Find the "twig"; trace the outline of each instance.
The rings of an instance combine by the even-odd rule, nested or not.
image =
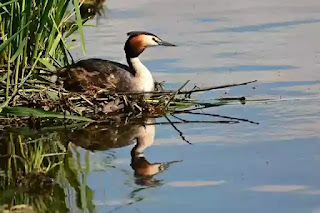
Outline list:
[[[59,68],[63,67],[62,66],[50,53],[49,56],[54,62],[57,66]]]
[[[66,50],[68,54],[71,59],[71,63],[74,64],[75,64],[75,62],[72,55],[68,49],[66,49]]]
[[[226,98],[221,98],[215,100],[226,101],[246,101],[246,98],[244,97],[224,97]]]
[[[182,113],[188,114],[201,115],[209,116],[214,117],[224,118],[232,120],[243,121],[241,122],[246,122],[258,125],[260,124],[257,122],[251,121],[247,119],[237,118],[236,117],[224,116],[216,114],[204,113],[200,113],[188,111],[181,111],[183,112],[179,112],[179,114]],[[173,112],[172,114],[174,114]]]
[[[205,103],[197,102],[193,102],[194,108],[183,110],[178,110],[173,112],[174,114],[187,112],[191,111],[200,110],[208,108],[220,106],[225,105],[227,104],[222,102],[216,103]],[[215,99],[213,100],[225,101],[238,100],[242,103],[244,102],[243,99],[243,97],[239,98],[234,98],[230,99],[226,98],[219,99]],[[177,103],[177,100],[176,101]]]
[[[85,97],[82,95],[80,95],[80,97],[92,106],[95,105]]]
[[[217,121],[187,121],[188,120],[181,122],[177,121],[165,122],[160,122],[148,123],[144,125],[166,125],[171,124],[169,125],[176,124],[200,124],[198,123],[207,124],[237,124],[241,122],[237,121],[229,121],[225,120]]]
[[[169,118],[165,115],[164,116],[175,130],[178,132],[182,140],[186,142],[191,145],[193,144],[187,140],[183,134],[184,133],[180,131]]]
[[[124,95],[142,95],[146,94],[159,95],[167,95],[182,94],[189,94],[197,92],[209,91],[212,90],[225,88],[232,87],[240,86],[245,85],[256,82],[258,81],[256,80],[252,81],[250,81],[242,83],[236,84],[230,84],[218,86],[201,88],[199,89],[195,89],[187,91],[180,91],[177,93],[177,90],[158,91],[148,92],[108,92],[109,95],[115,95],[113,94]]]
[[[242,83],[234,84],[221,85],[221,86],[208,87],[197,89],[195,89],[191,91],[179,92],[179,94],[190,94],[195,92],[199,92],[212,90],[225,88],[232,87],[240,86],[245,85],[256,82],[258,81],[256,80],[252,81],[250,81]]]
[[[195,85],[190,91],[194,91],[196,89],[201,89],[199,87]],[[191,98],[191,93],[187,94],[185,94],[185,98]]]
[[[171,116],[179,120],[184,122],[188,122],[188,121],[177,116],[172,113],[170,113]]]
[[[191,81],[189,80],[187,81],[177,90],[175,94],[171,96],[164,108],[167,109],[167,107],[168,107],[170,103],[179,92]]]

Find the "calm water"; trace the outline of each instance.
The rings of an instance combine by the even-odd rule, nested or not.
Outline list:
[[[230,125],[186,124],[178,126],[193,146],[183,142],[176,131],[170,126],[156,126],[155,143],[144,152],[148,162],[163,162],[175,160],[183,160],[153,178],[161,181],[162,185],[147,188],[136,184],[130,162],[130,154],[131,146],[113,150],[115,158],[112,164],[114,168],[108,171],[92,169],[88,179],[88,186],[95,191],[94,201],[98,212],[114,211],[119,212],[295,212],[320,212],[320,170],[316,169],[320,166],[320,107],[320,71],[320,1],[310,0],[303,2],[296,0],[253,1],[249,0],[227,1],[197,0],[199,1],[140,0],[133,2],[120,0],[108,2],[108,11],[100,21],[99,27],[87,29],[87,57],[95,56],[124,62],[123,43],[126,38],[125,33],[132,30],[145,30],[153,32],[164,39],[179,44],[178,48],[156,48],[147,50],[142,57],[158,81],[166,81],[168,87],[176,88],[186,80],[191,79],[190,88],[195,84],[199,86],[217,85],[252,80],[260,81],[254,85],[207,93],[198,98],[207,99],[229,96],[245,96],[252,99],[259,98],[272,98],[274,102],[251,103],[227,106],[205,110],[204,112],[249,119],[261,123],[257,125],[246,123]],[[104,152],[90,153],[96,164],[104,157]],[[132,191],[146,188],[133,194],[144,199],[139,202],[133,202]],[[209,119],[201,117],[184,115],[184,119]]]
[[[100,20],[98,27],[88,27],[85,31],[87,53],[85,57],[100,57],[124,62],[123,44],[126,39],[125,33],[132,30],[145,30],[157,34],[162,39],[178,44],[176,48],[157,48],[149,49],[143,54],[142,59],[153,73],[157,81],[166,81],[168,88],[176,88],[190,78],[189,89],[196,85],[200,86],[219,85],[254,80],[259,81],[252,85],[205,93],[194,97],[208,102],[215,98],[223,97],[244,96],[250,99],[271,99],[271,101],[248,102],[244,105],[238,104],[207,109],[203,112],[252,120],[260,125],[244,122],[229,125],[213,124],[182,124],[177,126],[193,145],[188,145],[170,125],[142,126],[136,125],[123,140],[126,147],[89,152],[82,147],[74,147],[85,165],[85,157],[90,159],[90,169],[86,175],[87,186],[92,192],[92,202],[96,212],[252,212],[309,212],[316,213],[320,212],[320,45],[320,1],[314,0],[299,1],[295,0],[241,0],[235,1],[199,0],[195,1],[145,0],[109,0],[106,13]],[[133,136],[145,139],[144,157],[138,154],[131,155],[131,151],[134,147],[134,142],[130,142]],[[180,115],[181,118],[191,120],[225,120],[206,116],[190,115]],[[112,137],[108,133],[94,136],[87,145],[79,144],[87,149],[96,139],[108,140]],[[81,211],[73,203],[74,194],[70,188],[68,204],[72,212]],[[76,51],[76,58],[84,58],[80,51]],[[164,118],[155,122],[165,122]],[[178,120],[170,117],[173,122]]]

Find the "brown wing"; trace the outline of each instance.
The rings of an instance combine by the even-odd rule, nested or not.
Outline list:
[[[128,66],[112,61],[100,59],[86,59],[58,70],[57,74],[60,82],[62,80],[64,88],[70,91],[79,91],[92,90],[105,89],[114,90],[116,87],[118,79],[113,75],[118,74],[119,70],[130,72],[132,72]]]

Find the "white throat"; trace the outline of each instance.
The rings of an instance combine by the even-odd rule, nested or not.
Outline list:
[[[154,91],[154,81],[152,76],[150,72],[147,67],[143,65],[138,57],[134,57],[136,58],[131,58],[129,59],[132,66],[132,67],[136,73],[135,77],[137,86],[141,89],[140,90],[145,92],[148,91]]]

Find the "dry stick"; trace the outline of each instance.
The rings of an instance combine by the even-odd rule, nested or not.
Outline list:
[[[182,140],[186,142],[191,145],[193,144],[190,142],[184,137],[183,132],[180,131],[169,118],[165,115],[164,116],[175,130],[178,132]]]
[[[188,122],[188,120],[183,119],[177,116],[172,113],[170,113],[171,116],[179,120],[184,122]]]
[[[235,123],[239,123],[239,121],[245,122],[249,122],[250,123],[259,125],[259,123],[255,122],[245,119],[238,118],[226,116],[216,115],[216,114],[200,113],[189,113],[191,114],[206,115],[214,117],[224,118],[232,120],[236,120],[237,122]],[[181,118],[177,116],[172,113],[170,113],[171,116],[185,123],[187,123],[190,121]],[[224,122],[230,122],[228,121],[218,121],[219,123]],[[229,121],[232,123],[233,123],[233,121]],[[188,113],[187,111],[186,113]]]
[[[243,95],[242,97],[223,97],[215,100],[226,101],[246,101],[246,99]]]
[[[237,121],[229,121],[225,120],[217,121],[189,121],[187,120],[182,122],[177,121],[165,122],[160,122],[148,123],[144,125],[166,125],[171,124],[169,125],[176,124],[197,124],[201,123],[206,124],[237,124],[241,122]]]
[[[176,94],[178,94],[189,94],[197,92],[209,91],[212,90],[225,88],[232,87],[240,86],[245,85],[252,83],[257,82],[257,80],[253,80],[255,81],[250,81],[242,83],[236,84],[230,84],[218,86],[208,87],[197,89],[192,90],[188,91],[181,91]],[[163,91],[145,92],[110,92],[107,94],[112,95],[116,94],[121,95],[142,95],[147,94],[158,95],[174,95],[178,91],[174,90],[166,90],[168,91]]]
[[[49,56],[54,62],[57,66],[59,68],[63,67],[62,66],[50,53]]]
[[[200,110],[213,107],[216,107],[216,105],[212,104],[208,104],[204,105],[203,103],[197,103],[194,105],[200,105],[199,107],[195,107],[190,109],[184,110],[180,110],[174,111],[175,114],[180,113],[188,112],[191,111]]]
[[[85,97],[82,95],[80,95],[80,97],[92,106],[95,105]]]
[[[184,113],[187,114],[202,115],[214,117],[224,118],[232,120],[243,121],[241,122],[246,122],[258,125],[260,124],[257,122],[251,121],[247,119],[238,118],[234,117],[218,115],[219,114],[204,113],[200,113],[188,111],[183,111],[176,113],[174,112],[170,114],[175,117],[173,114],[180,114]]]
[[[259,123],[257,122],[252,121],[247,119],[239,118],[228,116],[222,116],[217,114],[203,113],[191,112],[187,112],[187,114],[203,115],[209,116],[216,117],[224,118],[234,120],[245,122],[247,122],[253,124],[259,125]]]
[[[239,121],[235,120],[219,120],[215,121],[201,120],[185,120],[181,119],[181,121],[171,121],[171,120],[168,122],[151,122],[147,123],[139,121],[133,120],[134,121],[129,121],[130,125],[160,125],[185,124],[201,124],[199,123],[208,124],[236,124],[240,123]],[[101,124],[107,121],[108,120],[95,120],[94,123]],[[169,120],[166,115],[162,115],[168,119]],[[160,118],[158,117],[150,117],[153,118]]]
[[[68,54],[71,59],[72,62],[70,63],[75,64],[75,62],[72,55],[68,49],[66,49],[66,50]],[[83,2],[84,2],[84,1],[83,0]]]
[[[167,109],[167,107],[168,107],[170,103],[179,92],[191,81],[189,80],[187,81],[177,90],[175,94],[171,96],[164,108]]]
[[[252,83],[257,82],[257,80],[253,80],[255,81],[250,81],[242,83],[236,84],[230,84],[218,86],[211,87],[207,87],[198,89],[191,90],[191,91],[180,92],[177,94],[190,94],[196,92],[208,91],[210,90],[219,89],[231,87],[246,85]]]

